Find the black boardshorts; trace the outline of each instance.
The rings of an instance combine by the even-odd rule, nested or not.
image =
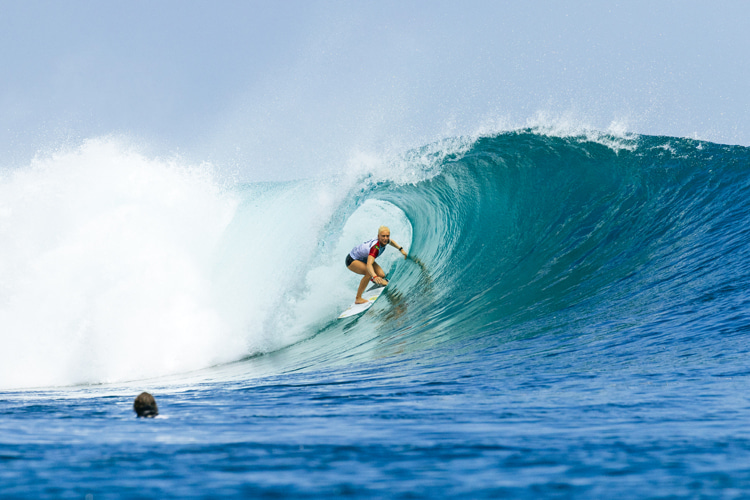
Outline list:
[[[346,259],[346,267],[348,268],[354,260],[350,254],[347,254]],[[362,262],[366,264],[366,261],[360,260]]]

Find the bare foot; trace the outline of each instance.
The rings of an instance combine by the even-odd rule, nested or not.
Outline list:
[[[368,301],[362,298],[356,298],[355,300],[355,304],[360,304],[367,303]]]

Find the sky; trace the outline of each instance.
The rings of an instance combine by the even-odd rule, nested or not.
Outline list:
[[[181,157],[192,162],[208,162],[248,180],[286,180],[343,168],[358,154],[388,155],[447,137],[544,124],[695,138],[729,144],[750,145],[750,81],[749,34],[750,3],[743,1],[438,1],[148,1],[108,2],[73,0],[65,1],[0,1],[0,169],[26,165],[33,157],[99,137],[116,137],[151,155]]]

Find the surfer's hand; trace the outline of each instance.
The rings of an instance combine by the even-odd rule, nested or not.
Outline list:
[[[373,280],[376,284],[380,285],[385,286],[388,284],[388,281],[378,276],[375,276]]]

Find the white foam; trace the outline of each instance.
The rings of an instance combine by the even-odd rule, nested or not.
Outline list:
[[[634,151],[637,147],[637,135],[632,133],[628,132],[628,125],[626,120],[613,120],[604,131],[591,126],[585,120],[578,118],[571,114],[557,116],[539,112],[526,121],[526,127],[531,129],[535,133],[551,137],[568,138],[578,138],[582,141],[598,143],[611,149],[616,152],[623,150]]]
[[[480,122],[474,131],[465,137],[465,141],[468,145],[483,137],[492,137],[507,133],[531,131],[533,133],[549,137],[577,139],[581,141],[599,143],[617,152],[621,150],[635,150],[637,146],[637,139],[638,135],[630,131],[631,127],[627,119],[620,119],[612,120],[607,127],[596,127],[584,118],[571,111],[564,113],[553,113],[542,111],[538,111],[523,121],[515,121],[507,116],[501,116],[497,118],[487,118]]]
[[[186,167],[170,161],[150,160],[108,139],[89,141],[77,150],[59,153],[7,174],[0,181],[0,387],[7,388],[94,383],[143,378],[219,363],[233,358],[244,347],[242,339],[229,329],[216,309],[210,286],[213,251],[234,212],[237,200],[216,186],[207,167]]]
[[[313,334],[352,300],[359,279],[344,267],[344,257],[353,246],[376,235],[379,225],[390,225],[394,239],[408,248],[412,230],[403,213],[390,203],[368,200],[350,218],[351,193],[362,179],[362,173],[330,179],[221,188],[208,165],[193,166],[145,157],[108,138],[87,141],[82,147],[36,160],[26,167],[8,172],[0,179],[0,389],[123,382],[182,373],[240,359],[253,354],[277,350]],[[393,250],[378,261],[387,270],[399,254]]]
[[[379,183],[390,182],[398,185],[415,184],[432,178],[440,173],[446,159],[452,156],[459,156],[469,150],[475,142],[478,136],[460,136],[446,138],[430,143],[421,147],[408,150],[395,152],[385,155],[378,155],[360,151],[353,153],[346,165],[344,177],[354,190],[358,184],[360,189],[366,190]]]

